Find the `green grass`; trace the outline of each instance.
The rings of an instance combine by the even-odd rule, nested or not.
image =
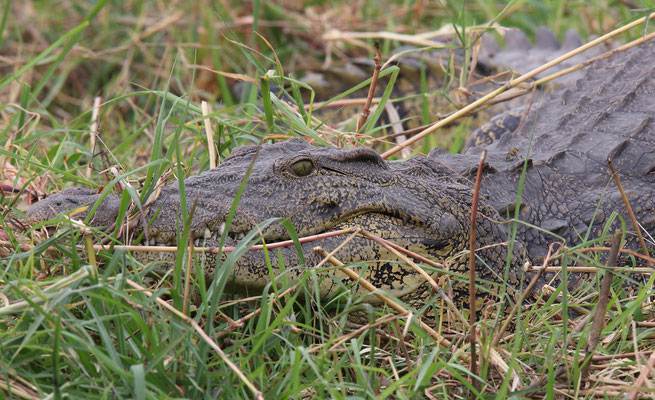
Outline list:
[[[65,220],[49,239],[41,229],[22,230],[15,219],[23,216],[30,196],[46,194],[70,186],[87,186],[115,194],[117,182],[127,178],[135,189],[124,195],[123,213],[129,199],[143,205],[163,175],[189,176],[210,168],[200,102],[211,103],[218,155],[221,161],[238,145],[290,136],[304,136],[324,145],[356,145],[363,139],[350,135],[341,138],[305,112],[294,114],[274,94],[282,79],[293,88],[295,105],[302,105],[300,86],[288,73],[320,66],[325,48],[319,36],[330,28],[352,31],[424,32],[451,23],[467,26],[492,22],[523,28],[531,35],[539,24],[549,26],[562,38],[568,28],[585,36],[605,33],[640,15],[620,2],[517,1],[508,6],[485,0],[462,3],[425,2],[418,11],[411,11],[416,1],[361,1],[356,8],[349,2],[300,1],[294,2],[191,2],[45,1],[21,2],[6,0],[0,8],[0,182],[3,186],[0,259],[0,397],[13,398],[253,398],[253,392],[235,372],[235,367],[267,398],[507,398],[562,398],[566,395],[620,397],[638,374],[634,356],[602,361],[584,385],[579,382],[579,364],[590,328],[572,334],[567,308],[593,309],[597,297],[570,293],[563,303],[554,301],[558,291],[518,314],[513,331],[496,347],[520,384],[520,390],[484,356],[479,378],[481,392],[471,388],[469,367],[457,354],[468,353],[465,327],[437,298],[427,309],[439,318],[438,330],[452,342],[450,349],[439,345],[415,323],[405,332],[405,319],[390,317],[386,325],[357,327],[347,322],[348,311],[367,311],[371,323],[387,316],[389,309],[373,310],[346,291],[330,303],[316,297],[316,271],[307,271],[297,283],[278,279],[261,294],[242,300],[220,276],[209,284],[200,273],[191,278],[191,299],[185,298],[186,248],[180,248],[174,269],[162,273],[153,266],[143,266],[123,250],[91,252],[86,241],[122,241],[101,231],[83,232]],[[602,337],[609,338],[599,353],[623,354],[655,349],[654,325],[639,320],[648,290],[626,300],[617,282],[610,305],[608,323]],[[480,326],[482,353],[486,355],[503,315],[492,305],[483,311]],[[234,80],[193,66],[244,75],[261,84],[263,101],[258,103],[256,90],[231,91]],[[91,149],[89,135],[94,97],[101,97],[98,146]],[[571,252],[562,263],[600,266],[600,256]],[[170,311],[161,300],[181,311],[187,302],[193,322]],[[346,45],[344,55],[371,57],[366,51]],[[231,322],[258,308],[261,313],[235,326]],[[623,42],[640,36],[638,28],[618,39]],[[393,50],[401,44],[385,39],[382,49]],[[117,177],[105,172],[109,165],[120,165]],[[538,377],[545,382],[537,389],[525,389]],[[239,245],[245,249],[255,232]],[[197,258],[195,268],[208,268]],[[429,146],[444,142],[432,137]],[[373,122],[365,133],[376,133]],[[554,377],[560,367],[566,373]]]

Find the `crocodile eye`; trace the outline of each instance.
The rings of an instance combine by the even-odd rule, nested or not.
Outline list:
[[[302,177],[307,176],[312,172],[314,168],[313,163],[309,160],[300,160],[291,165],[291,168],[295,175]]]

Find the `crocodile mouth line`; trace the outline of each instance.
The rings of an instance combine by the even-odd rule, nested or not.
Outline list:
[[[388,214],[376,212],[356,212],[345,218],[335,221],[325,230],[310,232],[297,238],[300,243],[305,243],[338,235],[356,232],[358,229],[367,231],[385,240],[416,240],[424,237],[417,232],[413,235],[404,234],[400,236],[394,235],[395,231],[379,231],[361,223],[363,216],[380,216],[399,220],[399,225],[416,228],[411,225],[403,223],[402,218],[394,217]],[[206,227],[202,233],[194,237],[193,242],[196,249],[217,249],[222,236],[225,232],[225,221],[216,228],[210,228]],[[158,240],[158,236],[151,236],[148,241],[143,237],[134,247],[140,248],[144,246],[177,249],[178,243],[175,237],[165,241]],[[266,248],[286,247],[294,244],[294,240],[288,235],[265,238]],[[226,243],[223,247],[228,250],[245,238],[249,231],[228,231]],[[252,245],[251,250],[261,250],[263,245]],[[264,236],[266,235],[266,229],[262,229]],[[257,235],[259,241],[263,236]],[[422,233],[427,236],[427,231]]]

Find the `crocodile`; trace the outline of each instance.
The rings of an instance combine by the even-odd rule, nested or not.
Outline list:
[[[261,234],[260,241],[271,243],[290,239],[288,221],[300,238],[357,226],[441,264],[458,274],[468,270],[466,251],[470,237],[470,212],[473,199],[473,183],[482,150],[487,149],[487,161],[483,168],[479,217],[476,226],[476,275],[490,285],[505,285],[518,290],[525,282],[524,261],[535,261],[544,256],[550,242],[561,241],[574,246],[587,234],[597,237],[611,220],[613,211],[625,216],[625,206],[613,182],[606,160],[611,157],[639,222],[646,232],[655,233],[655,101],[655,45],[645,44],[589,66],[583,77],[564,89],[538,100],[524,114],[509,113],[500,120],[516,122],[504,125],[492,143],[455,155],[435,147],[427,156],[415,156],[403,161],[386,161],[370,148],[361,147],[349,149],[313,146],[299,137],[271,144],[239,146],[219,167],[183,180],[187,207],[196,206],[190,223],[198,246],[217,247],[225,233],[225,246],[236,246],[249,232]],[[433,291],[421,275],[372,239],[358,235],[345,242],[343,236],[324,235],[313,241],[279,248],[267,254],[260,250],[245,252],[227,273],[235,287],[258,292],[280,273],[294,279],[322,260],[313,250],[320,246],[344,263],[359,266],[358,271],[376,287],[407,303],[419,306],[432,297]],[[179,183],[164,187],[155,201],[144,212],[149,224],[150,245],[175,245],[179,236],[181,206]],[[88,206],[96,202],[100,195],[89,189],[66,189],[31,206],[25,218],[33,222],[45,222],[60,213],[76,210],[75,218],[87,218]],[[88,220],[91,225],[107,225],[117,219],[119,198],[109,195]],[[320,269],[320,295],[327,298],[338,292],[346,279],[335,269]],[[133,254],[141,262],[173,261],[175,255],[144,251]],[[455,300],[465,305],[469,284],[456,278],[451,285]],[[205,271],[211,276],[224,264],[212,254],[205,254]],[[246,182],[231,224],[226,227],[226,219],[244,178]],[[512,246],[504,246],[511,237],[506,220],[516,215],[519,221]],[[375,304],[376,300],[360,287],[356,294]],[[488,122],[498,128],[498,119]]]

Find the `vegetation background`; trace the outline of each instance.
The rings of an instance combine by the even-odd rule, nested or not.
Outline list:
[[[23,230],[18,220],[36,198],[72,185],[96,188],[128,178],[136,189],[143,185],[142,202],[162,174],[189,175],[210,167],[200,102],[209,102],[219,158],[225,158],[235,146],[258,138],[294,134],[316,136],[316,126],[304,126],[278,110],[279,104],[258,102],[256,90],[233,90],[237,80],[260,80],[270,70],[299,75],[358,56],[371,57],[371,39],[361,39],[368,47],[323,38],[328,32],[390,32],[414,35],[452,25],[462,27],[495,24],[520,28],[532,37],[537,26],[548,26],[561,38],[571,28],[586,38],[610,31],[650,12],[651,1],[451,1],[406,0],[296,1],[62,1],[3,0],[0,6],[0,175],[2,213],[0,219],[0,396],[10,398],[252,398],[261,391],[264,398],[507,398],[623,397],[654,348],[655,324],[633,318],[641,302],[613,301],[601,351],[588,378],[581,380],[579,358],[590,329],[575,333],[558,303],[551,303],[518,316],[514,333],[505,337],[497,348],[511,371],[503,375],[484,357],[479,378],[471,378],[468,365],[456,356],[467,349],[462,335],[467,331],[456,319],[446,315],[440,329],[454,344],[444,349],[416,326],[404,333],[402,319],[383,326],[352,327],[343,314],[329,315],[317,299],[298,297],[299,290],[280,300],[276,291],[242,301],[197,277],[192,283],[193,301],[184,295],[181,261],[166,279],[155,282],[123,251],[95,253],[88,244],[106,238],[101,232],[84,232],[65,222],[57,234],[45,239],[41,230]],[[489,315],[481,324],[482,343],[490,343],[498,318]],[[188,319],[175,314],[154,299],[164,300],[177,309],[192,302]],[[568,299],[585,311],[593,309],[594,298]],[[623,43],[638,37],[645,31],[639,27],[615,39]],[[384,55],[405,44],[383,39]],[[245,311],[261,308],[259,316],[235,323]],[[94,101],[99,101],[97,127],[93,128]],[[364,306],[349,298],[343,308]],[[115,176],[105,170],[107,165],[117,165]],[[471,379],[480,381],[480,390],[471,386]],[[652,385],[642,389],[652,395]]]

